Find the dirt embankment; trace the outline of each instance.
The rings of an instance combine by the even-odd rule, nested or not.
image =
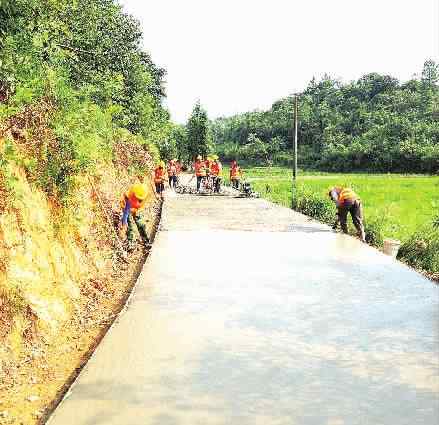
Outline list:
[[[0,424],[43,424],[48,414],[87,359],[122,307],[129,294],[147,255],[144,249],[140,247],[129,255],[127,262],[121,260],[112,221],[118,216],[120,195],[139,178],[127,173],[126,158],[131,150],[137,155],[143,154],[150,163],[152,158],[145,152],[137,152],[139,146],[115,145],[115,160],[105,164],[93,176],[83,175],[76,177],[75,189],[66,206],[61,206],[35,185],[32,178],[19,161],[26,161],[27,146],[31,146],[39,124],[24,122],[21,129],[13,125],[5,136],[16,143],[16,161],[8,164],[9,183],[0,172]],[[151,191],[144,217],[148,220],[150,234],[154,233],[161,207]],[[5,142],[0,133],[0,149]]]

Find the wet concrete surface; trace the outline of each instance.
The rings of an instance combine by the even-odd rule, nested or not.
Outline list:
[[[51,417],[50,425],[146,424],[157,425],[292,425],[435,424],[439,422],[439,306],[438,289],[434,284],[403,265],[350,237],[334,233],[327,228],[285,208],[274,206],[263,200],[183,196],[168,197],[164,207],[162,226],[129,305],[102,342],[66,398]]]

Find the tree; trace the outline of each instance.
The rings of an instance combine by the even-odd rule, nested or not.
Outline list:
[[[175,124],[172,132],[172,136],[175,140],[178,158],[185,164],[191,160],[190,155],[188,151],[188,137],[186,127],[182,125]]]
[[[439,80],[439,65],[434,62],[433,60],[429,59],[424,62],[424,64],[422,74],[422,78],[421,76],[422,81],[426,86],[431,87],[438,84]]]
[[[188,153],[191,158],[194,158],[198,155],[206,156],[209,150],[209,133],[207,112],[202,108],[198,100],[187,123],[188,145]]]

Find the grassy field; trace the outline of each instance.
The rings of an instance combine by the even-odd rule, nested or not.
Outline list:
[[[354,189],[362,199],[365,215],[365,220],[383,220],[383,236],[405,240],[412,234],[439,214],[439,176],[380,174],[347,174],[308,172],[299,172],[297,180],[299,187],[305,187],[324,198],[329,188],[335,185],[345,185]],[[274,202],[287,206],[291,206],[291,191],[292,171],[286,168],[278,167],[254,167],[245,169],[245,178],[252,183],[252,187],[264,197]],[[223,175],[228,176],[228,169]]]

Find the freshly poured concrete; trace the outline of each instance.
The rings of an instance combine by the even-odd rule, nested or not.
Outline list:
[[[438,328],[439,320],[438,287],[415,272],[352,238],[331,232],[327,227],[309,221],[303,216],[260,200],[183,196],[166,200],[162,226],[129,305],[102,342],[66,398],[51,417],[50,425],[149,425],[276,425],[439,424]]]

